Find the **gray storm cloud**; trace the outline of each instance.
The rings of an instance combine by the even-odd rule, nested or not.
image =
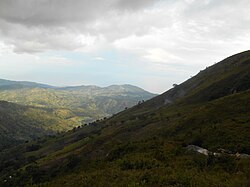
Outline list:
[[[174,50],[181,47],[189,50],[191,45],[194,49],[205,49],[215,48],[214,44],[242,42],[244,39],[249,37],[248,32],[250,28],[250,17],[249,13],[250,6],[247,0],[238,0],[236,4],[233,0],[218,1],[214,0],[116,0],[6,0],[0,0],[0,42],[13,47],[13,51],[20,53],[24,52],[29,53],[35,53],[50,50],[91,50],[99,46],[110,45],[108,46],[127,48],[131,44],[131,40],[137,39],[139,41],[132,44],[135,48],[137,44],[145,46],[147,52],[150,45],[155,48],[160,48],[169,52],[177,52]],[[145,41],[141,41],[144,36]],[[208,46],[209,42],[213,43]]]
[[[30,0],[0,0],[0,18],[8,22],[17,23],[31,26],[38,25],[53,26],[67,23],[68,22],[72,23],[77,22],[82,22],[82,23],[104,16],[107,12],[114,11],[122,11],[129,10],[134,11],[151,5],[157,1],[153,0],[90,0],[92,1],[86,0]]]
[[[62,0],[11,0],[0,0],[0,35],[2,42],[14,46],[14,52],[26,52],[28,53],[39,52],[52,49],[74,50],[83,47],[88,47],[100,38],[105,39],[110,36],[110,38],[116,37],[119,35],[124,35],[119,31],[112,34],[110,22],[111,24],[113,19],[115,24],[120,24],[115,21],[117,15],[124,15],[136,12],[153,5],[158,1],[152,0],[101,0],[103,1],[95,0]],[[103,36],[106,32],[107,36]]]

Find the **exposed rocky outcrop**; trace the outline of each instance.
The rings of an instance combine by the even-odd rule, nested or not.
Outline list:
[[[222,148],[218,149],[218,152],[213,152],[201,147],[194,145],[189,145],[185,148],[189,151],[197,152],[198,153],[202,154],[206,156],[211,155],[217,156],[221,156],[222,154],[225,155],[234,156],[238,158],[250,158],[250,155],[242,153],[243,154],[238,153],[238,152],[235,154],[234,155],[231,151],[223,149]]]

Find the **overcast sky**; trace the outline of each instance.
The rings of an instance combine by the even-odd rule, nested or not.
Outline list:
[[[139,86],[151,92],[160,93],[170,88],[173,83],[179,83],[198,73],[202,69],[236,53],[250,49],[250,0],[110,0],[0,0],[0,78],[15,80],[27,80],[61,86],[68,85],[87,85],[92,84],[100,86],[107,86],[113,84],[131,84]]]

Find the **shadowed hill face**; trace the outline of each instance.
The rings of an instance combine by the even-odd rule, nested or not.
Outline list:
[[[13,144],[19,143],[26,140],[30,140],[34,138],[39,136],[53,134],[51,130],[47,129],[46,131],[41,125],[41,121],[47,122],[46,121],[46,117],[41,116],[40,114],[40,119],[36,116],[34,115],[39,115],[37,114],[44,111],[38,109],[38,110],[28,107],[10,103],[4,101],[0,101],[0,148],[2,149]],[[29,114],[32,109],[34,116],[30,116]]]
[[[0,101],[0,148],[3,149],[18,143],[24,142],[28,140],[33,140],[43,136],[51,135],[55,135],[59,132],[70,130],[75,127],[82,125],[81,120],[85,119],[77,113],[83,112],[78,110],[63,109],[59,108],[60,109],[45,108],[29,106],[25,106],[4,101]],[[75,116],[79,115],[79,117]]]
[[[7,151],[18,152],[17,158],[24,158],[25,162],[21,159],[17,159],[18,168],[27,168],[13,172],[13,165],[2,166],[2,172],[7,176],[14,173],[17,178],[8,184],[27,184],[27,178],[38,184],[45,184],[51,186],[78,186],[85,185],[114,186],[118,183],[122,186],[155,186],[248,186],[250,159],[235,158],[235,152],[250,154],[250,141],[249,137],[250,127],[250,91],[249,66],[250,52],[248,51],[228,58],[202,71],[197,75],[157,97],[119,113],[108,119],[99,121],[56,137],[52,139],[47,139],[42,142],[32,142]],[[215,152],[224,149],[233,155],[222,155],[218,157],[213,155],[205,156],[188,152],[185,147],[190,144],[202,147]],[[40,148],[28,153],[25,148],[32,144],[39,144]],[[0,160],[8,161],[7,153],[0,156]],[[34,160],[29,162],[31,154]]]

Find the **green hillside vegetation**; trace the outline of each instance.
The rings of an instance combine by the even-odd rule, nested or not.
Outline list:
[[[0,185],[5,186],[109,186],[198,186],[214,186],[223,187],[250,186],[250,157],[237,157],[235,153],[250,154],[250,50],[228,58],[202,71],[192,78],[162,94],[150,100],[123,111],[111,117],[54,137],[45,138],[35,141],[26,143],[1,152],[0,161]],[[207,156],[185,149],[189,145],[194,145],[202,147],[214,152],[219,152],[223,149],[226,153],[222,153],[218,156],[211,154]]]
[[[6,101],[14,103],[1,102],[0,105],[1,109],[0,118],[0,148],[4,148],[20,142],[34,139],[41,136],[55,134],[59,132],[66,131],[79,126],[85,125],[96,120],[110,116],[126,108],[133,106],[141,100],[146,100],[156,95],[154,95],[140,88],[130,85],[116,85],[103,88],[95,86],[89,86],[67,87],[60,88],[42,84],[20,81],[11,81],[0,79],[0,99]]]
[[[87,86],[69,87],[59,88],[50,86],[42,85],[34,83],[30,83],[22,84],[22,82],[18,82],[18,87],[16,82],[10,84],[9,81],[4,80],[0,81],[0,99],[3,100],[20,104],[25,105],[47,108],[57,108],[75,110],[80,112],[75,112],[75,117],[83,121],[79,125],[85,124],[104,117],[110,116],[114,114],[132,106],[138,103],[138,101],[151,99],[155,95],[137,87],[130,85],[115,85],[103,88],[95,86]],[[7,89],[6,86],[10,86],[11,88]],[[84,119],[81,117],[84,116]]]
[[[36,107],[28,106],[24,106],[17,104],[11,103],[4,101],[0,101],[0,149],[4,149],[11,145],[26,141],[35,139],[42,136],[47,135],[54,135],[60,132],[69,130],[79,125],[80,116],[76,118],[76,112],[80,113],[80,111],[75,111],[67,109],[55,109]],[[84,117],[81,118],[84,119]]]

